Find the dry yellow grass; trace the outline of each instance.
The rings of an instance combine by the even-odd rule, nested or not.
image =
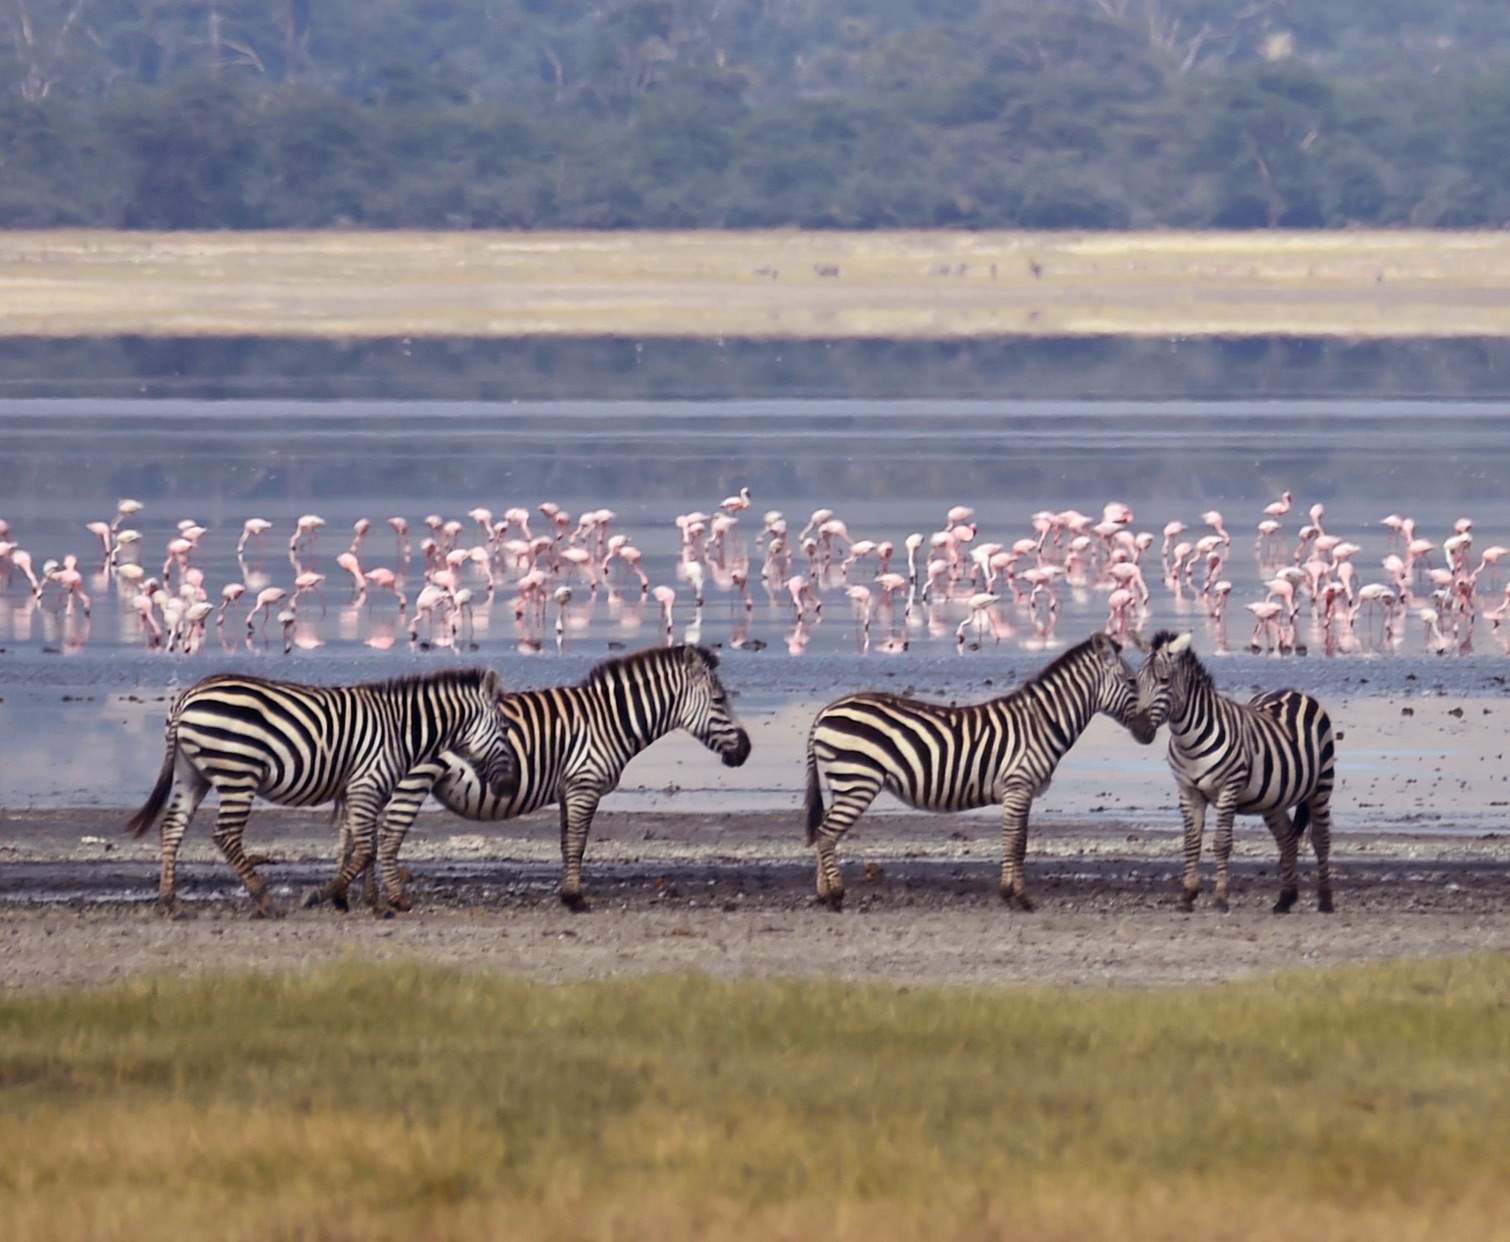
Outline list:
[[[1229,233],[693,232],[667,233],[264,233],[146,234],[57,231],[0,233],[0,335],[61,337],[101,335],[317,337],[600,335],[778,338],[956,338],[1025,335],[1320,335],[1360,337],[1510,336],[1510,233],[1384,232]]]
[[[694,977],[556,986],[422,969],[349,967],[313,975],[134,984],[114,991],[0,1001],[0,1236],[31,1239],[529,1238],[924,1239],[1236,1238],[1481,1239],[1510,1236],[1510,960],[1496,956],[1280,977],[1237,986],[1152,992],[1027,989],[915,990],[822,983],[718,983]]]

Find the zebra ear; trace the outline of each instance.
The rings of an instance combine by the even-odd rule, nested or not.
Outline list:
[[[1138,650],[1147,654],[1151,649],[1151,645],[1139,630],[1131,630],[1128,635],[1130,643]]]
[[[1179,655],[1189,649],[1193,640],[1193,634],[1188,631],[1171,639],[1165,649],[1170,655]]]
[[[490,701],[501,697],[503,690],[502,680],[494,669],[488,668],[485,672],[481,687],[484,697]]]

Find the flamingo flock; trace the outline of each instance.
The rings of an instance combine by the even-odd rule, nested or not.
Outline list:
[[[969,505],[941,506],[934,530],[856,531],[831,507],[792,519],[773,509],[755,519],[751,490],[744,486],[712,507],[678,514],[667,528],[630,533],[607,507],[572,515],[553,501],[494,510],[475,505],[460,518],[431,513],[412,527],[405,516],[359,520],[339,534],[317,513],[300,514],[290,528],[253,515],[230,535],[184,517],[167,533],[160,562],[143,536],[145,505],[122,498],[112,518],[83,523],[91,550],[37,560],[0,518],[0,615],[13,639],[28,637],[35,616],[66,651],[83,647],[102,596],[121,613],[124,639],[164,653],[193,654],[213,642],[225,649],[315,648],[327,641],[333,602],[337,638],[379,648],[474,648],[501,621],[524,652],[562,646],[596,619],[627,635],[645,627],[672,641],[702,641],[709,616],[728,646],[755,650],[768,645],[752,633],[757,614],[779,626],[790,654],[802,654],[819,626],[843,627],[859,652],[902,653],[918,640],[949,642],[962,654],[1012,641],[1029,650],[1057,646],[1061,616],[1072,609],[1121,639],[1159,619],[1205,623],[1217,652],[1232,650],[1226,622],[1235,580],[1258,581],[1237,646],[1278,657],[1317,649],[1328,654],[1399,652],[1413,630],[1425,652],[1469,654],[1482,627],[1510,651],[1510,589],[1499,578],[1503,545],[1476,546],[1473,520],[1463,517],[1435,540],[1406,515],[1379,519],[1385,552],[1372,564],[1359,543],[1326,531],[1324,504],[1296,505],[1289,489],[1257,511],[1250,553],[1215,508],[1151,528],[1116,500],[1088,514],[1075,509],[1033,511],[1017,530],[985,530]],[[235,578],[211,584],[210,568],[234,558]],[[669,566],[658,583],[645,566]]]

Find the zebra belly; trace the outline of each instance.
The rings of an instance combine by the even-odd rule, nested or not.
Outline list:
[[[1241,774],[1214,767],[1200,774],[1177,768],[1183,782],[1198,791],[1207,802],[1214,803],[1218,801],[1222,792],[1236,779],[1241,780],[1234,811],[1241,814],[1266,814],[1274,810],[1287,809],[1299,802],[1310,792],[1309,788],[1298,789],[1289,784],[1266,788],[1263,772],[1256,768],[1250,769],[1244,779]]]

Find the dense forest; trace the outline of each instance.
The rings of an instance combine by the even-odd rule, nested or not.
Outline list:
[[[255,228],[1120,227],[1481,227],[1510,221],[1510,5],[1503,0],[223,0],[0,0],[0,227]]]

